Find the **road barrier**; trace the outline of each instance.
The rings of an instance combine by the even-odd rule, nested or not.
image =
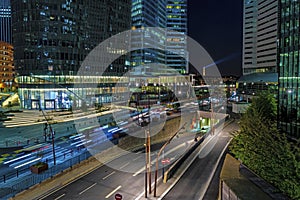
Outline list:
[[[180,167],[186,160],[194,151],[195,149],[199,147],[200,143],[201,145],[205,139],[211,134],[211,130],[209,130],[209,131],[199,138],[199,140],[197,137],[197,142],[184,154],[180,157],[170,166],[168,170],[166,170],[164,174],[163,181],[165,183],[167,183],[168,180],[173,177],[173,176],[177,171]],[[218,133],[222,127],[220,125],[224,123],[225,119],[225,118],[221,120],[214,126]],[[226,126],[232,122],[234,120],[229,120],[225,126]]]

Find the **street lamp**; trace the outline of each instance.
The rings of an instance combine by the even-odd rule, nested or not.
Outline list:
[[[136,105],[135,103],[138,118],[137,117],[137,122],[136,122],[138,126],[144,127],[148,125],[148,129],[146,130],[145,128],[145,145],[144,143],[145,149],[145,198],[147,198],[148,191],[147,190],[147,185],[149,185],[149,194],[151,194],[151,163],[150,148],[151,144],[150,137],[150,125],[149,127],[150,119],[150,101],[149,96],[147,93],[147,91],[140,91],[136,96]],[[138,108],[140,106],[139,103],[139,101],[141,97],[143,94],[147,95],[147,98],[148,110],[146,113],[148,112],[148,117],[145,117],[143,112],[143,108],[140,112]],[[142,85],[137,82],[136,82],[135,86],[138,87],[142,87]],[[149,179],[148,177],[149,175]],[[149,180],[149,184],[148,182]]]
[[[52,147],[53,157],[54,165],[56,165],[56,160],[55,151],[54,138],[55,134],[54,130],[53,130],[51,125],[48,120],[48,119],[45,114],[42,108],[41,107],[40,105],[40,110],[42,113],[46,121],[47,126],[49,126],[50,130],[51,137],[52,141]]]
[[[182,128],[183,129],[187,122],[186,122],[180,127],[181,128],[177,130],[166,142],[161,148],[158,153],[157,155],[156,162],[155,178],[154,193],[154,197],[156,197],[157,180],[158,168],[158,160],[161,153],[165,148],[171,141],[179,132]]]
[[[224,108],[224,106],[220,106],[222,107],[218,109],[217,112],[214,111],[212,100],[211,101],[211,134],[214,135],[215,131],[214,124],[215,126],[214,121],[215,123],[216,114],[217,113],[221,110],[225,109]]]

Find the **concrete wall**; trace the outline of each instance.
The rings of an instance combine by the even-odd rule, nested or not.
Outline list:
[[[250,104],[248,103],[232,103],[232,112],[235,113],[245,113],[246,109],[248,108]]]

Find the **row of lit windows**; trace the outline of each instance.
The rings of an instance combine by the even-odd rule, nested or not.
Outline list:
[[[297,18],[295,18],[288,21],[286,21],[281,24],[281,33],[284,33],[289,31],[296,30],[299,28],[299,17]]]
[[[299,34],[294,34],[296,35],[292,35],[284,37],[280,40],[280,46],[282,47],[297,46],[299,45]]]

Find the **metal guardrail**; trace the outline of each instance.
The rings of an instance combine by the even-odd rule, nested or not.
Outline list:
[[[204,140],[210,133],[210,131],[208,132],[200,138],[200,140],[193,145],[189,150],[175,161],[173,165],[170,166],[168,170],[165,171],[164,176],[163,182],[166,183],[176,172],[183,163],[191,154]]]
[[[164,174],[163,181],[165,183],[176,173],[179,168],[186,160],[194,151],[195,149],[199,147],[200,143],[201,145],[205,139],[211,134],[211,130],[210,130],[202,136],[201,137],[189,150],[180,157],[170,166],[168,170],[166,170]],[[223,123],[225,119],[224,119],[219,122],[219,123],[215,125],[215,129],[219,128],[220,124],[222,124]],[[233,120],[229,120],[227,125],[231,123],[232,121]]]
[[[14,196],[19,193],[35,185],[40,183],[45,180],[51,178],[67,169],[71,168],[75,165],[83,161],[88,159],[91,155],[87,150],[79,155],[71,158],[63,162],[51,167],[47,170],[40,174],[35,174],[30,171],[29,167],[25,169],[21,170],[17,170],[13,172],[5,174],[0,175],[0,199],[7,199]]]

